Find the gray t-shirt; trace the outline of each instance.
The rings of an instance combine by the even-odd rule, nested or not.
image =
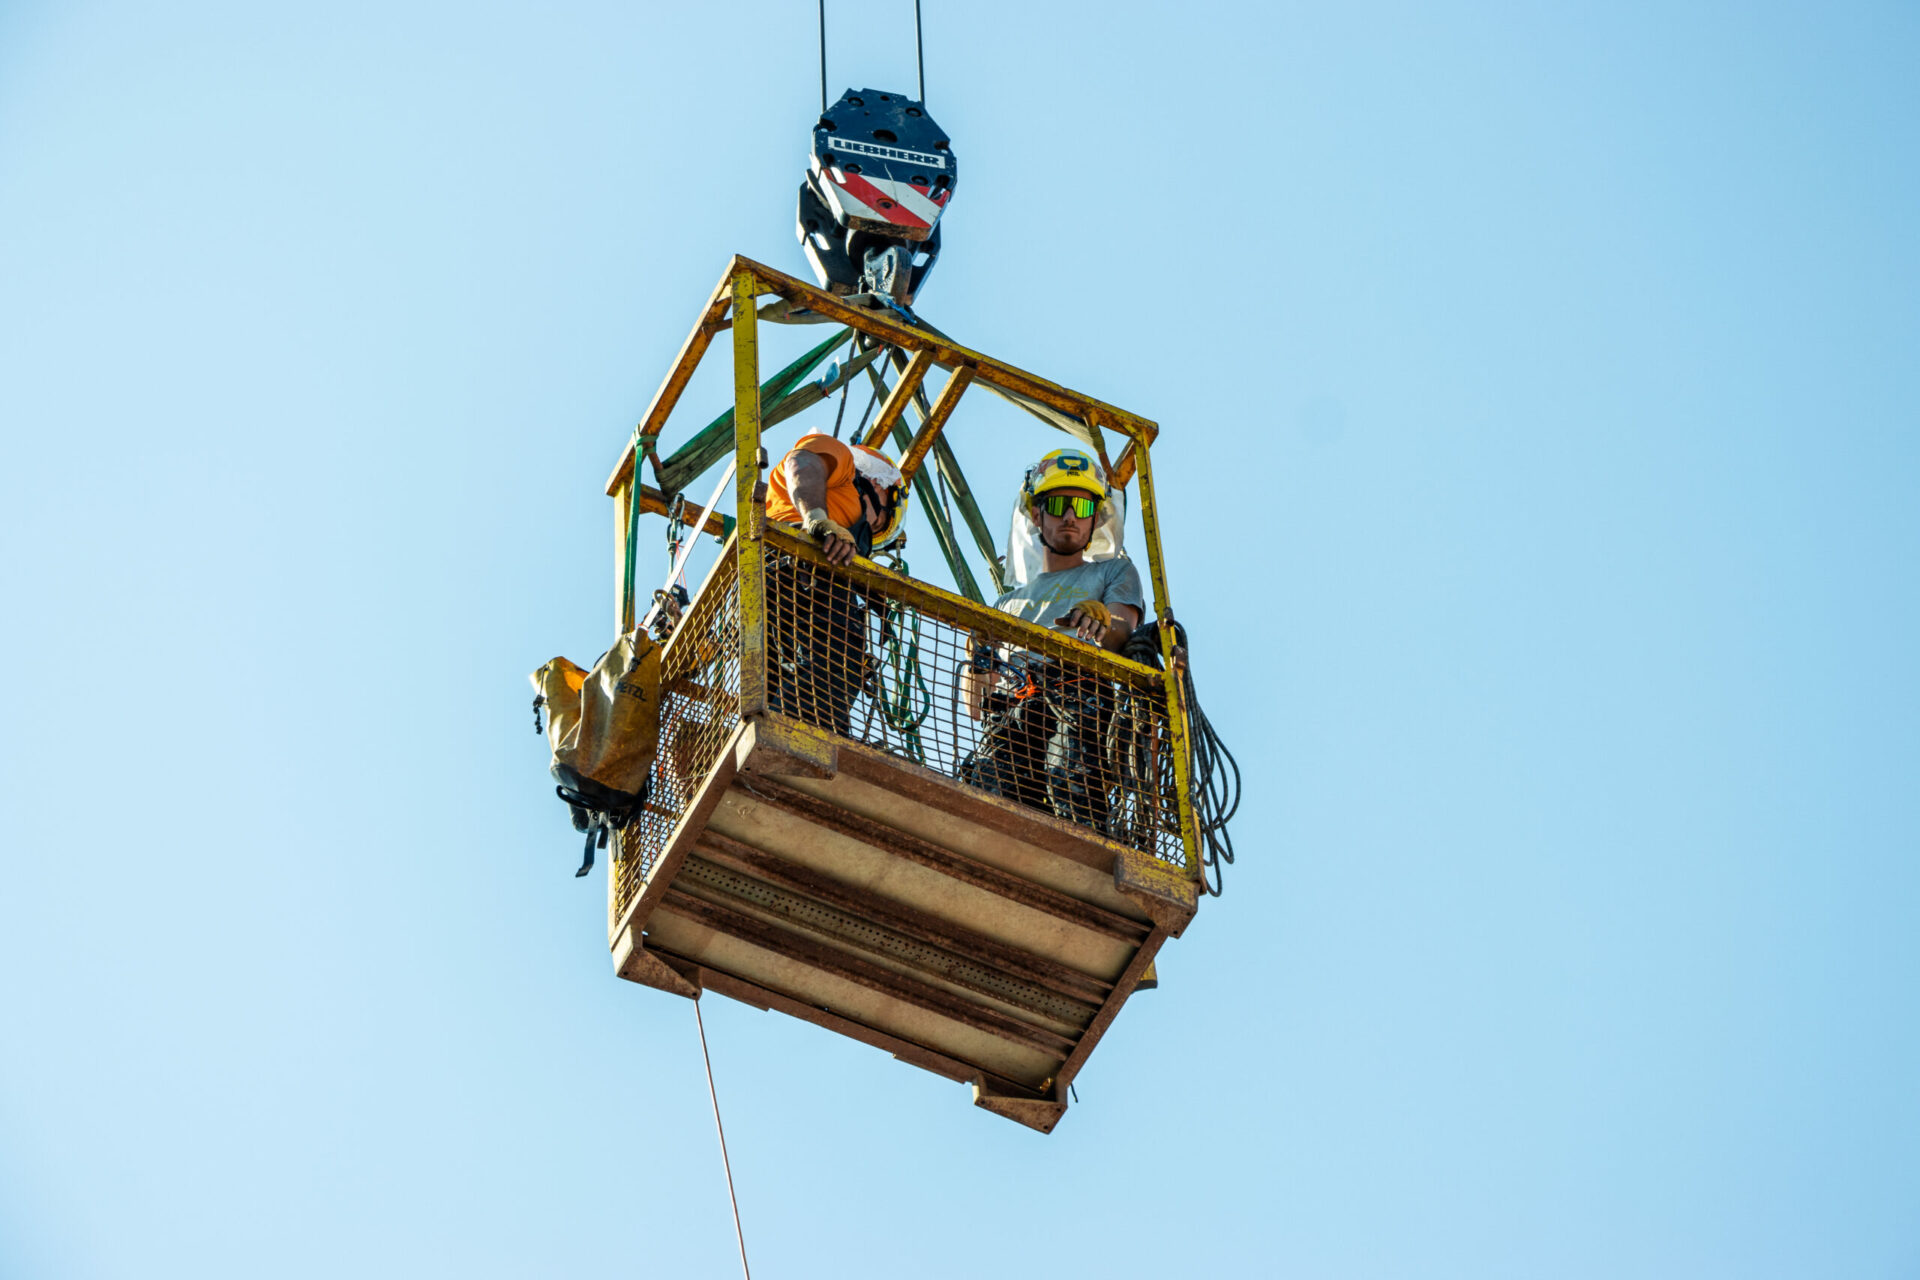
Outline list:
[[[1021,587],[1002,594],[996,602],[997,609],[1049,628],[1082,600],[1094,599],[1109,605],[1132,605],[1144,620],[1144,597],[1139,573],[1129,558],[1123,555],[1104,560],[1086,562],[1068,569],[1041,573]]]

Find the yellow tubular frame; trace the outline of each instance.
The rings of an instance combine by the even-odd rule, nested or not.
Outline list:
[[[735,391],[736,469],[735,482],[738,529],[740,629],[741,634],[740,713],[743,720],[767,711],[765,623],[766,617],[763,539],[765,487],[760,478],[760,413],[756,299],[759,290],[752,270],[735,270],[732,274],[732,339]]]
[[[1179,677],[1174,665],[1174,635],[1170,625],[1158,630],[1166,678],[1165,684],[1181,834],[1188,865],[1195,879],[1204,883],[1197,829],[1192,806],[1189,749],[1189,731]],[[1146,539],[1157,616],[1170,622],[1173,617],[1161,547],[1148,449],[1138,440],[1138,448],[1132,450],[1140,492],[1143,527]]]
[[[712,337],[731,320],[734,374],[741,657],[741,715],[744,720],[767,710],[765,557],[766,547],[765,485],[761,470],[761,417],[756,298],[771,293],[911,355],[910,363],[868,435],[868,443],[897,420],[922,377],[936,365],[948,372],[949,382],[902,462],[903,478],[911,478],[946,425],[962,393],[976,380],[1029,398],[1085,422],[1096,440],[1102,429],[1114,430],[1129,441],[1108,472],[1109,482],[1121,486],[1137,476],[1155,609],[1163,620],[1172,616],[1148,451],[1159,430],[1157,424],[900,321],[890,313],[867,311],[784,273],[742,257],[734,257],[644,419],[640,435],[656,437]],[[1182,841],[1191,878],[1204,879],[1190,790],[1187,712],[1173,665],[1173,635],[1168,627],[1160,635]],[[855,573],[885,575],[889,591],[909,597],[916,591],[935,593],[944,610],[970,601],[859,562]],[[607,483],[607,493],[630,504],[638,492],[635,449],[631,442]],[[1138,665],[1113,658],[1120,669]]]

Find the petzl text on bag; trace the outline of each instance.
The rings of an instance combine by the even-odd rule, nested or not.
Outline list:
[[[530,677],[536,691],[535,707],[548,709],[547,731],[552,751],[551,771],[559,795],[570,804],[576,829],[586,832],[586,854],[576,875],[585,875],[593,864],[595,846],[605,847],[609,832],[624,828],[644,803],[658,742],[660,648],[642,631],[625,634],[588,672],[563,657],[553,659]]]

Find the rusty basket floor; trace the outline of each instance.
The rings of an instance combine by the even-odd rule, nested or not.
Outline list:
[[[645,888],[613,928],[613,954],[620,976],[690,997],[707,989],[799,1017],[884,1049],[907,1062],[975,1086],[976,1103],[1044,1131],[1064,1112],[1066,1088],[1167,937],[1181,929],[1194,910],[1190,882],[1166,875],[1152,859],[1068,824],[981,793],[911,763],[771,713],[739,725],[653,867]]]

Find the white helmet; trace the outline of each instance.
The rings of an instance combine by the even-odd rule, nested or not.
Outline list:
[[[909,490],[903,479],[901,469],[886,454],[862,444],[852,444],[851,451],[857,476],[868,481],[888,506],[888,522],[885,528],[873,530],[871,546],[878,550],[897,542],[904,532]]]

